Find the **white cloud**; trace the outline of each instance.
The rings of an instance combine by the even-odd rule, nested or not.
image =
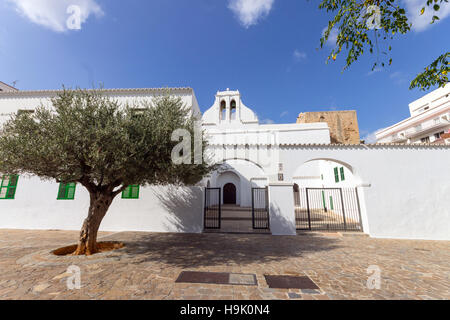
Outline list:
[[[326,43],[327,46],[334,47],[336,44],[338,34],[338,30],[336,28],[332,28],[334,29],[331,29],[328,39]],[[322,31],[322,36],[324,36],[325,32],[326,31],[328,27],[325,27]]]
[[[375,67],[375,68],[367,73],[367,76],[371,76],[375,74],[375,73],[382,72],[384,69],[380,67]]]
[[[401,72],[397,71],[395,72],[394,72],[389,75],[390,79],[391,79],[397,84],[402,84],[406,82],[407,81],[406,76]]]
[[[304,60],[302,59],[306,59],[307,55],[305,52],[300,51],[296,49],[293,54],[294,59],[298,62],[299,61]]]
[[[432,26],[430,23],[432,20],[432,16],[435,15],[441,18],[433,24],[435,24],[438,23],[450,15],[450,3],[440,3],[440,10],[436,12],[432,6],[426,6],[425,0],[403,0],[409,22],[412,23],[412,29],[417,32],[423,31]],[[423,7],[425,7],[425,11],[423,15],[420,15],[420,12]]]
[[[280,118],[284,117],[290,113],[288,111],[284,111],[280,114]]]
[[[101,16],[104,14],[100,6],[96,2],[95,0],[9,0],[9,2],[13,3],[19,13],[34,23],[38,24],[57,32],[64,32],[69,30],[68,20],[70,24],[69,18],[73,17],[74,11],[68,11],[70,6],[78,6],[80,15],[79,14],[80,29],[82,24],[86,22],[90,15]]]
[[[270,12],[273,6],[274,0],[229,0],[228,8],[232,10],[236,15],[239,19],[242,25],[247,28],[258,23],[260,19],[266,17]]]
[[[364,134],[365,132],[365,135],[362,140],[364,140],[366,144],[372,144],[377,142],[376,136],[376,132],[377,132],[383,129],[380,129],[374,132],[363,131],[362,133]]]
[[[262,124],[274,124],[275,122],[273,120],[269,119],[264,119],[259,122]]]

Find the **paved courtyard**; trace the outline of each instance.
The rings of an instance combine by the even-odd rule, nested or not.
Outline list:
[[[359,235],[307,233],[290,237],[278,237],[262,234],[169,234],[126,232],[100,234],[101,240],[124,241],[126,247],[114,252],[104,253],[90,257],[57,257],[49,254],[50,250],[75,243],[78,233],[74,231],[42,231],[0,230],[0,299],[257,299],[450,299],[450,242],[373,239]],[[256,274],[258,286],[174,283],[181,271],[200,271]],[[291,275],[308,276],[319,286],[321,290],[281,289],[269,289],[264,277],[264,275]],[[73,264],[81,269],[81,289],[72,290],[67,289],[67,278],[73,275],[66,270]],[[373,274],[367,272],[368,266],[378,266],[381,272],[380,289],[367,289],[367,278]]]

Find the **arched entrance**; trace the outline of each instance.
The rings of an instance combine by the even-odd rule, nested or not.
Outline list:
[[[298,230],[316,230],[339,231],[363,231],[362,225],[361,212],[358,190],[358,186],[359,178],[354,175],[353,168],[349,165],[341,161],[332,159],[326,158],[311,160],[298,167],[293,176],[294,188],[294,201],[296,221],[296,226]]]
[[[236,186],[232,183],[228,183],[224,185],[223,190],[223,198],[224,204],[236,204]]]

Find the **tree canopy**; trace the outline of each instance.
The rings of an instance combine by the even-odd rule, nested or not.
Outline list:
[[[152,184],[194,184],[202,179],[203,175],[209,172],[210,168],[205,161],[200,165],[174,164],[171,160],[171,152],[178,142],[170,140],[172,133],[177,129],[184,129],[194,135],[194,119],[189,115],[189,110],[182,105],[181,99],[166,95],[156,98],[154,102],[146,101],[140,104],[122,106],[116,101],[103,95],[100,91],[84,90],[65,90],[51,101],[54,108],[38,107],[33,114],[27,113],[15,115],[4,125],[0,139],[0,170],[5,173],[31,174],[46,179],[56,180],[62,182],[78,182],[87,187],[108,187],[113,188],[135,184],[145,185]]]
[[[95,90],[64,90],[51,100],[52,108],[41,106],[32,113],[15,114],[4,125],[0,132],[0,172],[4,174],[21,174],[37,176],[45,180],[54,180],[65,183],[80,183],[90,192],[90,206],[88,216],[83,225],[76,254],[91,254],[96,252],[96,239],[99,226],[114,198],[130,185],[192,185],[198,182],[214,168],[203,156],[207,144],[203,132],[196,127],[196,120],[180,99],[167,94],[156,98],[152,101],[146,101],[132,105],[122,105],[117,101]],[[188,139],[191,148],[195,148],[195,144],[200,142],[202,148],[199,161],[197,155],[183,149],[181,156],[190,161],[174,162],[172,155],[179,142],[172,135],[178,130],[182,130],[196,139]]]
[[[406,12],[400,0],[322,0],[318,8],[334,13],[334,18],[328,22],[328,26],[320,40],[322,49],[333,31],[337,32],[336,43],[327,60],[336,60],[339,54],[346,52],[344,70],[351,66],[362,55],[366,52],[375,54],[376,58],[371,70],[391,65],[393,61],[390,55],[392,48],[390,41],[399,35],[403,35],[411,31],[411,24],[408,20]],[[426,67],[410,82],[410,89],[417,88],[424,90],[428,89],[432,86],[438,86],[443,87],[448,81],[449,64],[450,52],[444,52]],[[438,20],[442,3],[448,3],[448,0],[423,0],[424,5],[419,14],[423,14],[427,10],[432,10],[433,14],[430,24]]]

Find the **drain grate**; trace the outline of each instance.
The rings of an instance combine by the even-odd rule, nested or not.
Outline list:
[[[228,273],[208,272],[204,272],[182,271],[179,276],[175,282],[178,283],[189,283],[212,284],[237,285],[257,285],[257,280],[255,274],[244,274]]]
[[[272,275],[264,275],[269,288],[280,289],[300,289],[319,290],[319,288],[309,277],[305,276],[294,276]]]

